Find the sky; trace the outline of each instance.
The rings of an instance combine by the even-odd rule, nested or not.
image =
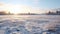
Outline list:
[[[4,10],[12,12],[10,13],[15,13],[13,12],[18,13],[29,13],[27,12],[36,13],[42,13],[47,12],[44,10],[49,9],[51,9],[60,8],[60,0],[0,0],[0,10]]]

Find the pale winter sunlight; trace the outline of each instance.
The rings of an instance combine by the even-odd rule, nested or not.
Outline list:
[[[60,34],[60,0],[0,0],[0,34]]]
[[[3,8],[1,9],[0,10],[4,10],[8,12],[16,14],[21,13],[26,13],[30,12],[31,13],[44,13],[44,10],[40,10],[40,8],[28,6],[29,5],[21,5],[15,4],[17,5],[11,4],[3,4],[1,5],[0,3],[0,8]]]

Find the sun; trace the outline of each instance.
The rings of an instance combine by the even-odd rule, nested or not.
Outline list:
[[[15,8],[15,7],[11,9],[10,8],[9,12],[15,14],[22,13],[21,9],[19,8]]]
[[[22,13],[22,8],[18,5],[8,5],[6,8],[9,12],[15,14]]]
[[[10,11],[10,13],[15,14],[21,13],[18,11]]]

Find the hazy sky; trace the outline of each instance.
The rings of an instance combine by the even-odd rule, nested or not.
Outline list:
[[[32,12],[39,13],[40,11],[40,13],[44,12],[44,9],[49,9],[56,8],[60,8],[60,0],[0,0],[0,10],[7,10],[12,12],[16,11],[15,12],[17,11],[20,12],[18,11],[23,12]]]

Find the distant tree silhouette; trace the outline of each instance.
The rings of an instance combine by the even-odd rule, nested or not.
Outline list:
[[[52,12],[49,11],[48,13],[50,14]]]
[[[56,11],[57,14],[60,15],[60,11]]]
[[[60,15],[60,11],[52,12],[50,11],[46,14],[51,15]]]
[[[6,15],[7,13],[2,11],[1,10],[0,15]]]

